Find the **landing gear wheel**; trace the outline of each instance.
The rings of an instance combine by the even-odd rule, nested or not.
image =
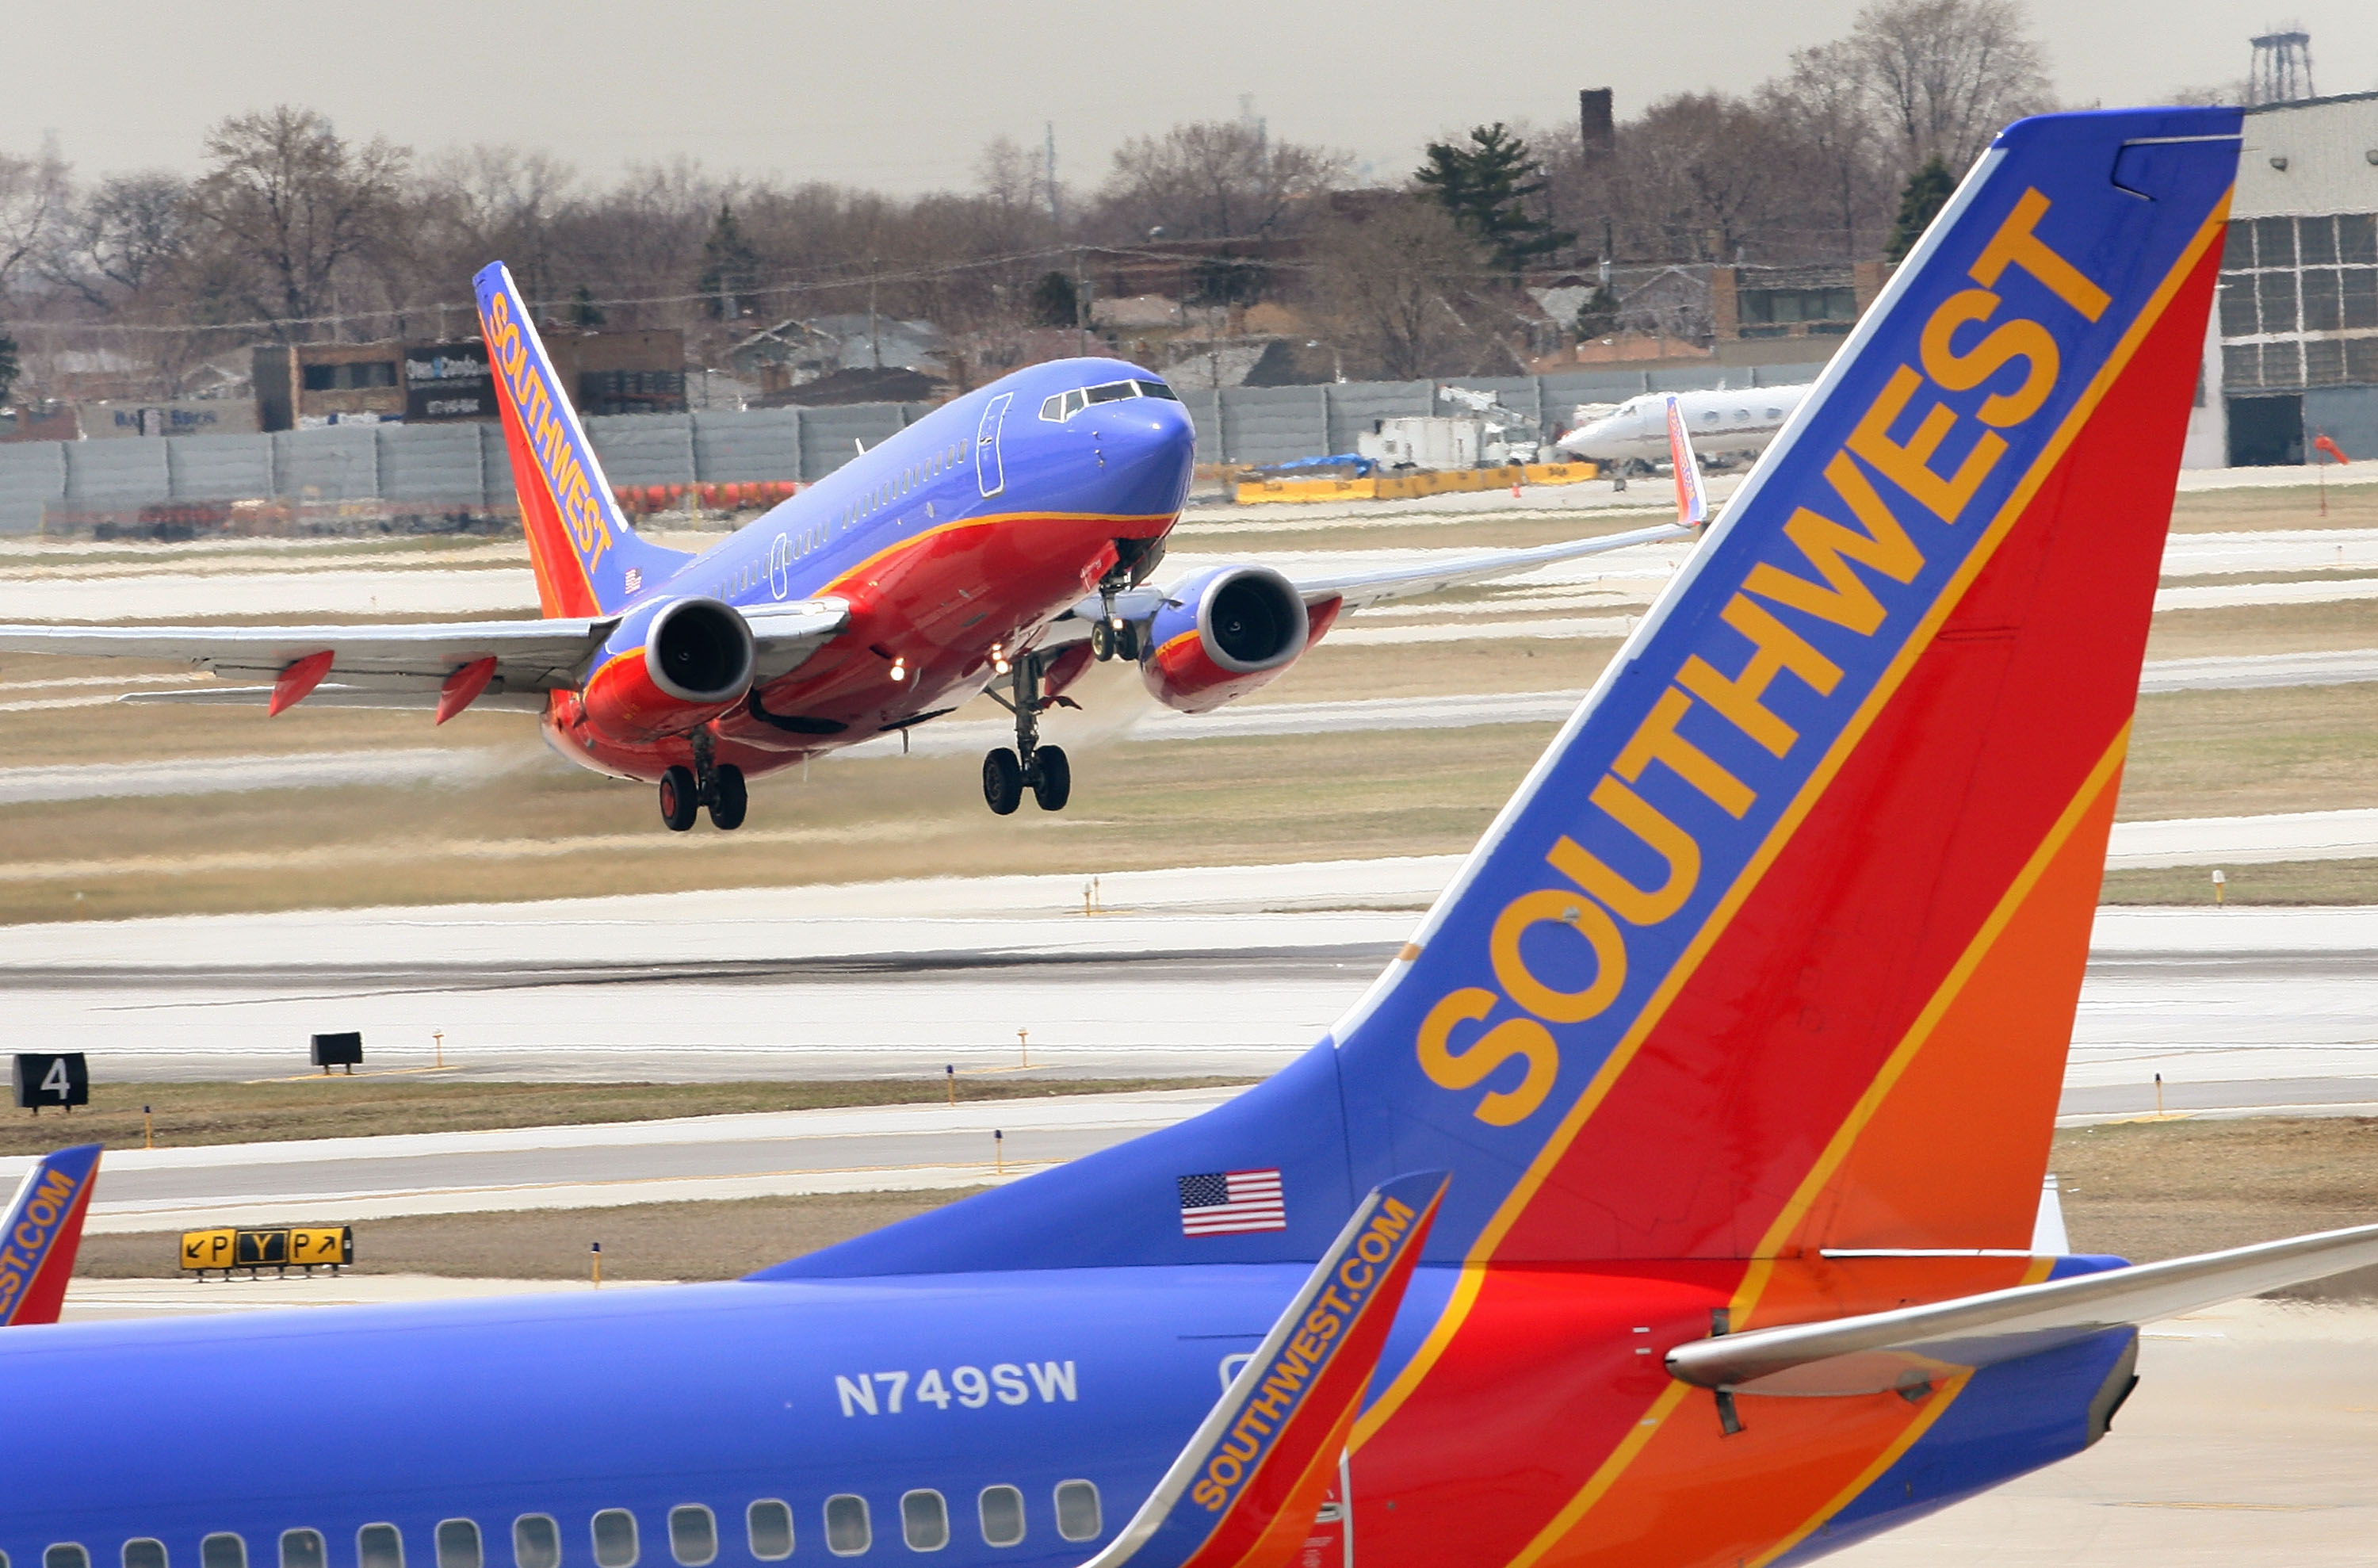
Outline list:
[[[1064,752],[1052,744],[1036,748],[1033,758],[1032,790],[1037,803],[1044,812],[1062,811],[1070,798],[1070,766]]]
[[[1114,657],[1128,661],[1137,662],[1141,654],[1140,634],[1138,625],[1125,621],[1122,625],[1111,629]]]
[[[983,792],[987,803],[993,814],[1004,815],[1014,814],[1020,804],[1023,789],[1023,769],[1016,754],[1005,747],[989,751],[984,759],[982,772]]]
[[[1115,657],[1116,649],[1113,630],[1107,619],[1102,618],[1093,621],[1090,628],[1089,642],[1093,656],[1097,661],[1104,662]]]
[[[664,772],[658,786],[660,809],[664,822],[671,831],[681,832],[689,830],[694,824],[699,805],[696,781],[691,768],[674,765]]]
[[[733,765],[720,765],[713,771],[711,798],[707,805],[714,826],[720,831],[731,831],[742,825],[748,810],[748,794],[744,778],[739,768]]]

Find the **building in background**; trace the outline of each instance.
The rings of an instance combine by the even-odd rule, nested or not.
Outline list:
[[[2189,467],[2291,464],[2305,463],[2312,440],[2324,433],[2354,460],[2378,459],[2378,92],[2260,105],[2246,111],[2240,167],[2223,252],[2218,308],[2211,327],[2185,463]]]
[[[479,338],[425,343],[315,344],[259,346],[252,352],[257,426],[267,432],[351,423],[432,423],[498,418],[490,369]],[[675,329],[602,332],[575,332],[547,328],[544,341],[581,416],[629,413],[681,413],[687,410],[684,333]]]
[[[1710,269],[1710,310],[1715,359],[1721,364],[1747,366],[1802,362],[1829,356],[1880,294],[1892,269],[1890,263],[1878,260],[1788,266],[1719,266]]]

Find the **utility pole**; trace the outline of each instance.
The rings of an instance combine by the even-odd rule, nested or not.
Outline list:
[[[1056,152],[1053,131],[1053,121],[1044,122],[1044,174],[1049,206],[1052,225],[1062,225],[1056,173]]]
[[[1078,353],[1086,358],[1089,353],[1090,304],[1088,281],[1085,271],[1083,249],[1076,246],[1075,255],[1075,298],[1077,320]]]
[[[873,275],[878,265],[871,257],[870,262],[871,276],[869,282],[869,314],[871,346],[871,360],[872,368],[879,370],[883,367],[881,355],[880,328],[877,308],[877,278]]]

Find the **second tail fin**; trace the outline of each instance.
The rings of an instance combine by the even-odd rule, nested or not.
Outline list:
[[[102,1145],[88,1144],[59,1150],[42,1157],[23,1180],[0,1224],[0,1327],[57,1322],[100,1164]]]
[[[528,308],[503,263],[484,268],[473,282],[543,612],[546,617],[582,617],[615,612],[642,589],[672,574],[690,556],[651,544],[636,535],[615,502],[598,459],[531,320]]]

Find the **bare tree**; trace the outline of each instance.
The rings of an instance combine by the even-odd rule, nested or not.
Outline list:
[[[151,172],[111,178],[67,205],[37,264],[42,275],[105,315],[139,301],[162,284],[188,247],[187,184],[170,173]]]
[[[1361,221],[1338,221],[1315,235],[1312,290],[1339,342],[1368,359],[1389,380],[1410,380],[1431,374],[1448,355],[1471,348],[1473,333],[1447,296],[1465,294],[1485,278],[1485,257],[1439,204],[1408,199],[1383,207]]]
[[[308,335],[302,323],[330,312],[331,293],[340,264],[390,238],[409,153],[379,139],[360,146],[341,139],[326,116],[282,104],[269,112],[228,117],[210,131],[204,150],[210,169],[193,189],[189,208],[215,247],[246,269],[246,293],[258,314],[275,322],[283,342]]]
[[[1777,172],[1771,128],[1758,111],[1744,101],[1718,93],[1682,93],[1654,103],[1622,135],[1623,179],[1639,240],[1648,240],[1663,259],[1723,262],[1735,261],[1759,230]]]
[[[1761,113],[1776,127],[1778,160],[1792,188],[1791,209],[1815,219],[1806,247],[1785,247],[1852,260],[1870,251],[1888,226],[1892,182],[1885,163],[1883,135],[1874,116],[1868,81],[1859,53],[1844,40],[1795,52],[1789,74],[1761,85],[1756,101]]]
[[[1242,237],[1283,232],[1301,205],[1339,184],[1351,165],[1351,154],[1319,147],[1271,140],[1258,126],[1234,120],[1178,125],[1160,137],[1130,138],[1114,153],[1112,172],[1100,195],[1106,227],[1118,237],[1135,241],[1161,229],[1163,237],[1209,239]]]
[[[0,153],[0,291],[7,288],[24,268],[53,245],[69,202],[68,170],[53,143],[47,143],[31,158]]]
[[[1846,43],[1862,64],[1880,117],[1899,141],[1897,180],[1937,155],[1953,173],[1963,174],[2004,123],[2052,106],[2044,49],[2025,32],[2022,10],[2013,0],[1881,0],[1862,12]]]

